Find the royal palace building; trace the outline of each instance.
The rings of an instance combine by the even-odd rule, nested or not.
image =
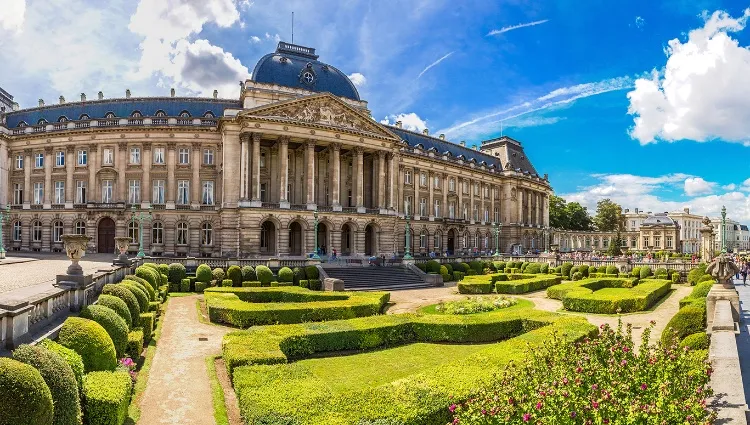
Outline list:
[[[175,97],[133,97],[128,90],[124,98],[108,99],[101,92],[92,100],[81,94],[80,101],[45,104],[41,99],[37,108],[19,109],[10,94],[0,89],[0,204],[10,206],[3,234],[6,249],[25,251],[62,251],[61,234],[74,233],[91,235],[89,252],[114,252],[114,236],[130,236],[134,252],[142,236],[145,251],[154,255],[247,257],[302,256],[314,251],[354,256],[403,254],[409,222],[412,254],[461,254],[495,251],[509,252],[543,248],[542,235],[548,225],[548,201],[552,191],[546,175],[540,177],[518,141],[505,137],[484,141],[475,149],[428,134],[376,122],[352,82],[340,70],[319,61],[314,49],[281,42],[276,51],[259,59],[250,79],[240,85],[239,97],[230,99]],[[144,217],[142,234],[135,216]]]

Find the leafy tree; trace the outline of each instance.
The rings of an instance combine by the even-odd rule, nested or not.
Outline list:
[[[592,220],[586,208],[577,202],[572,202],[567,204],[566,208],[569,222],[569,230],[578,230],[583,231],[592,229]]]
[[[608,199],[604,199],[597,202],[597,210],[596,215],[594,218],[594,222],[598,230],[603,231],[620,231],[624,226],[624,217],[622,213],[622,209],[620,205]]]
[[[573,202],[567,203],[563,198],[556,196],[552,196],[549,203],[550,207],[549,218],[551,227],[567,230],[592,230],[592,220],[585,207],[577,202]]]

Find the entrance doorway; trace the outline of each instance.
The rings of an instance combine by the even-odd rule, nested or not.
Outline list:
[[[97,252],[102,253],[115,254],[115,243],[114,239],[115,235],[115,223],[110,217],[105,217],[98,223],[97,242]]]
[[[291,255],[300,256],[302,255],[303,245],[302,240],[303,234],[301,225],[297,222],[290,223],[289,232],[289,250]]]
[[[354,236],[354,232],[351,224],[347,223],[342,226],[341,233],[341,255],[345,255],[348,256],[352,254],[353,250]]]
[[[331,253],[331,249],[328,238],[328,226],[324,223],[319,223],[317,231],[317,244],[318,246],[314,249],[319,250],[320,255],[328,255]]]
[[[374,256],[377,250],[377,245],[375,228],[372,224],[368,224],[365,229],[365,254],[368,256]]]
[[[261,254],[266,255],[275,256],[277,244],[276,243],[276,227],[272,221],[266,221],[261,225],[260,246],[260,250]]]
[[[454,255],[455,253],[455,239],[456,237],[455,230],[451,229],[448,233],[447,244],[447,251],[448,255]]]

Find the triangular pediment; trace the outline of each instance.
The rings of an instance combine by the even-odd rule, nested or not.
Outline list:
[[[327,93],[323,93],[296,99],[290,100],[262,106],[240,112],[237,117],[258,118],[319,125],[359,133],[364,133],[383,138],[400,140],[397,136],[385,127],[372,119],[366,114],[347,104],[333,95]]]

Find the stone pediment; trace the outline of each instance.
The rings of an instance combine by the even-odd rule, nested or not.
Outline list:
[[[384,138],[400,140],[397,136],[365,114],[350,106],[332,95],[325,93],[259,107],[241,112],[238,117],[273,119],[326,126],[361,133],[366,133]]]

